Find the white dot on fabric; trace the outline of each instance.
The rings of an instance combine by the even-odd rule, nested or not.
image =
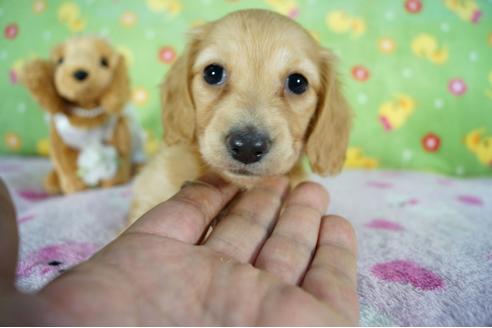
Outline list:
[[[46,40],[50,40],[52,37],[52,32],[50,31],[44,31],[42,35],[43,39]]]
[[[156,35],[155,31],[153,30],[146,30],[145,33],[145,38],[150,39],[154,39]]]
[[[360,93],[357,95],[357,99],[358,103],[363,104],[367,103],[367,95],[363,93]]]
[[[474,62],[478,60],[479,56],[477,52],[475,51],[471,51],[469,54],[469,60],[472,62]]]
[[[1,52],[0,50],[0,60],[6,60],[8,57],[8,52],[6,50],[2,50]]]
[[[24,113],[26,111],[26,107],[27,108],[25,103],[19,103],[17,107],[17,111],[21,113]]]
[[[450,29],[449,25],[447,23],[443,22],[444,23],[441,23],[440,27],[443,32],[448,32]]]
[[[408,161],[412,159],[413,155],[413,154],[412,150],[408,149],[406,149],[402,152],[402,156],[403,160]]]
[[[110,32],[109,28],[105,26],[106,27],[102,27],[100,31],[101,36],[105,37],[109,36]]]
[[[402,71],[402,76],[407,79],[412,77],[413,75],[413,71],[409,68],[404,68]]]
[[[392,21],[394,18],[394,12],[391,11],[387,11],[385,14],[385,19],[389,21]]]
[[[444,106],[444,101],[442,99],[438,98],[434,100],[434,104],[435,108],[440,109]]]

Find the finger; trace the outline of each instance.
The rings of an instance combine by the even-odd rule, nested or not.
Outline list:
[[[187,182],[179,192],[170,199],[156,206],[148,212],[127,230],[129,232],[139,232],[155,234],[166,237],[189,243],[196,243],[200,238],[203,233],[213,219],[220,211],[233,197],[237,193],[238,188],[226,182],[217,176],[213,175],[207,175],[194,182]]]
[[[17,262],[18,236],[15,209],[7,188],[2,180],[0,178],[0,258],[2,259],[0,262],[0,290],[3,289],[13,288],[15,276],[15,271]]]
[[[284,177],[275,177],[277,178],[267,179],[255,187],[243,194],[236,204],[233,205],[228,213],[217,225],[208,239],[205,243],[206,246],[214,250],[231,257],[241,262],[251,262],[255,257],[259,248],[270,233],[282,204],[282,200],[288,188],[288,179]]]
[[[255,266],[268,271],[282,278],[289,283],[296,284],[300,282],[311,259],[316,246],[321,218],[327,207],[328,203],[328,193],[323,187],[316,183],[308,182],[299,185],[289,196],[286,202],[285,207],[271,235],[267,240],[261,250],[256,260]]]
[[[357,249],[355,233],[351,225],[346,219],[336,216],[325,216],[322,220],[319,236],[318,245],[314,258],[305,276],[302,286],[305,290],[309,292],[323,301],[330,304],[353,320],[358,320],[359,312],[357,290]]]

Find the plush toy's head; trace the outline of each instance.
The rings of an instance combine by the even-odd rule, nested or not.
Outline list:
[[[122,99],[126,102],[128,95],[129,84],[123,57],[114,51],[108,43],[102,39],[93,37],[77,37],[69,40],[55,47],[52,53],[52,59],[54,63],[54,83],[59,95],[70,102],[82,107],[88,104],[96,104],[105,107],[112,107],[114,101],[118,98]],[[105,98],[109,98],[109,102],[108,106],[104,106]],[[113,108],[104,108],[112,112]]]

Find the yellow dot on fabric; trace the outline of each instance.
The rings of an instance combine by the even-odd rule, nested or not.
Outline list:
[[[381,38],[378,42],[378,47],[381,52],[387,54],[393,53],[395,51],[396,45],[393,39],[385,37],[383,38]]]
[[[124,26],[129,28],[134,26],[137,22],[137,18],[136,14],[130,11],[127,11],[123,13],[120,18],[120,23]]]
[[[132,100],[136,105],[140,107],[145,106],[146,102],[147,103],[149,96],[149,94],[147,90],[144,89],[146,88],[141,87],[137,87],[133,90],[132,95]]]
[[[46,138],[38,140],[38,141],[36,146],[38,154],[42,156],[48,156],[50,151],[50,144],[48,139]]]
[[[4,141],[7,147],[11,150],[17,151],[18,150],[21,148],[22,143],[20,138],[16,133],[12,132],[7,132],[4,137]]]
[[[75,20],[79,17],[80,13],[80,9],[79,8],[75,3],[71,2],[64,2],[59,8],[58,13],[58,17],[60,21],[65,22],[69,22]]]
[[[154,134],[151,130],[145,130],[146,139],[145,146],[144,146],[146,154],[150,156],[156,153],[159,147],[159,139],[156,138]]]
[[[86,26],[86,20],[81,18],[78,18],[71,20],[68,22],[68,26],[71,32],[80,32],[84,30]]]
[[[40,14],[46,10],[47,6],[47,4],[45,0],[35,0],[32,5],[32,9],[36,14]]]

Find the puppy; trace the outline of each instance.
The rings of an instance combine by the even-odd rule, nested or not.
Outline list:
[[[130,179],[132,161],[141,163],[143,156],[136,145],[141,146],[141,137],[136,134],[133,122],[127,115],[126,108],[130,93],[130,84],[124,59],[105,40],[92,37],[75,37],[53,48],[51,59],[36,59],[27,63],[23,68],[21,79],[23,83],[33,96],[50,115],[50,155],[55,169],[46,177],[44,184],[46,190],[51,193],[71,193],[97,185],[107,187],[126,182]],[[134,161],[138,154],[138,160]]]
[[[314,172],[321,175],[337,174],[343,166],[350,131],[351,111],[341,92],[335,69],[335,58],[329,50],[321,47],[305,29],[288,18],[267,10],[245,10],[232,13],[216,21],[208,23],[191,31],[191,38],[183,55],[172,66],[161,89],[161,98],[163,109],[164,145],[135,179],[134,197],[129,220],[134,220],[151,208],[176,193],[185,180],[194,180],[206,170],[214,171],[230,182],[245,188],[251,188],[266,176],[288,175],[294,184],[303,179],[305,170],[303,160],[305,154]]]

